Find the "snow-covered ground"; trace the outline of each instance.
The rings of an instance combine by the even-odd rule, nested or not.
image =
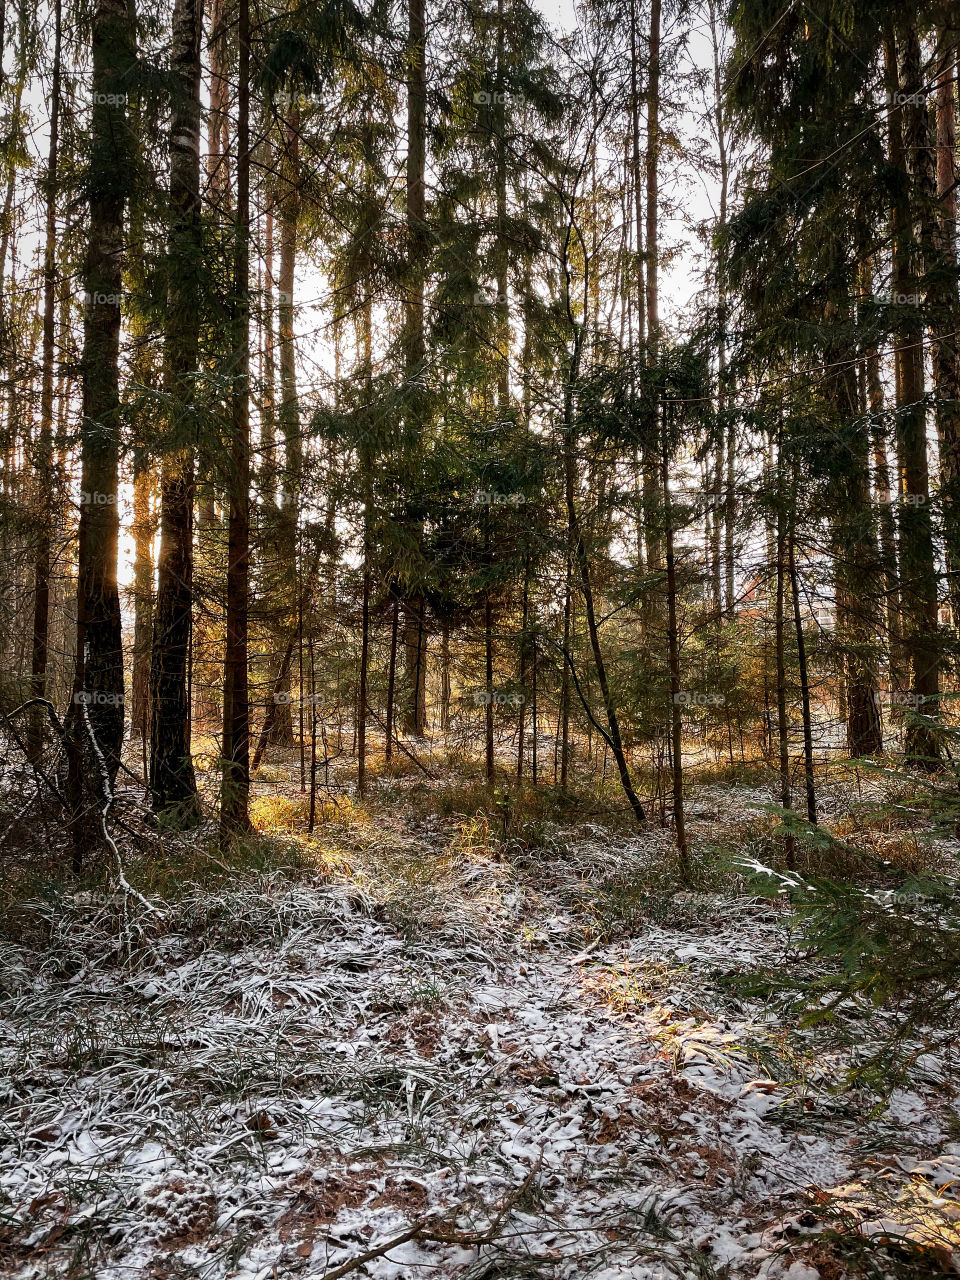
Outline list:
[[[960,1258],[952,1180],[960,1177],[960,1130],[947,1063],[927,1057],[887,1104],[837,1086],[846,1063],[760,1002],[744,998],[725,979],[759,965],[797,964],[779,908],[763,901],[710,894],[665,896],[659,910],[614,919],[606,905],[671,853],[666,832],[628,839],[597,827],[527,854],[495,856],[438,819],[413,826],[387,822],[358,836],[339,873],[252,879],[225,893],[195,892],[150,914],[137,901],[83,897],[45,908],[47,931],[34,947],[3,943],[0,959],[0,1271],[10,1276],[238,1280],[337,1275],[359,1254],[375,1254],[352,1273],[387,1280],[532,1276],[614,1280],[723,1276],[799,1280],[888,1273],[845,1269],[872,1240],[908,1235],[927,1246],[931,1276]]]

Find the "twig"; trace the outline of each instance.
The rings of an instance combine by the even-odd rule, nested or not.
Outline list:
[[[506,1216],[524,1196],[539,1171],[542,1161],[542,1152],[522,1183],[505,1198],[489,1226],[483,1232],[429,1229],[429,1224],[438,1220],[428,1217],[420,1218],[402,1233],[325,1273],[320,1280],[337,1280],[370,1261],[383,1256],[395,1248],[413,1239],[442,1244],[454,1244],[464,1247],[478,1246],[491,1243],[495,1239]]]
[[[46,699],[34,697],[13,710],[9,714],[0,712],[17,747],[23,752],[35,774],[46,786],[60,803],[65,806],[67,802],[57,787],[31,756],[31,752],[12,723],[13,717],[33,706],[43,706],[62,741],[64,730],[52,704]]]
[[[431,781],[437,781],[436,777],[401,740],[399,735],[394,731],[394,744],[412,760]],[[385,727],[379,716],[370,708],[368,708],[368,713],[381,728],[385,731]]]
[[[104,801],[102,810],[98,809],[98,815],[101,829],[105,842],[113,854],[117,865],[118,883],[121,890],[138,901],[151,914],[163,915],[142,894],[131,886],[126,878],[122,859],[118,847],[108,831],[107,818],[114,799],[107,763],[96,739],[85,701],[80,701],[81,718],[87,731],[98,765],[103,789]]]

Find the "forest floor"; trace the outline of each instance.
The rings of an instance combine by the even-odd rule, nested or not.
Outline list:
[[[883,1012],[861,1022],[849,1042],[802,1024],[782,997],[748,995],[744,976],[815,969],[798,947],[783,903],[758,897],[729,865],[689,893],[666,871],[674,861],[670,832],[654,827],[638,836],[613,823],[503,820],[506,830],[409,779],[377,781],[378,794],[364,810],[344,799],[309,839],[302,831],[302,798],[280,792],[259,800],[260,819],[288,826],[288,864],[147,893],[150,903],[96,889],[39,897],[17,909],[17,928],[0,945],[0,1273],[27,1278],[199,1280],[356,1276],[393,1280],[591,1277],[595,1280],[736,1277],[795,1280],[954,1274],[960,1261],[960,1123],[956,1065],[948,1051],[921,1054],[886,1098],[847,1084],[845,1069],[883,1029]],[[702,869],[710,851],[765,858],[764,786],[702,785],[694,791],[689,819]],[[851,803],[840,783],[821,798],[829,817]]]

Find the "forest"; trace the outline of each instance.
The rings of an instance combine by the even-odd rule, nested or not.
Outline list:
[[[957,218],[960,9],[949,0],[19,0],[0,3],[0,1274],[20,1280],[428,1280],[915,1280],[960,1273],[960,274]]]

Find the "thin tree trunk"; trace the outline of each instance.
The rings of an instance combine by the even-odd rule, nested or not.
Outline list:
[[[522,606],[519,663],[519,685],[522,697],[524,692],[526,680],[527,630],[529,603],[529,558],[525,560]],[[519,711],[517,764],[517,781],[522,782],[525,744],[524,738],[525,726],[525,702],[521,700]]]
[[[796,494],[794,490],[788,546],[788,564],[793,604],[793,612],[798,658],[798,667],[800,683],[804,748],[805,789],[808,820],[815,825],[817,821],[816,798],[815,792],[810,692],[805,640],[803,631],[796,562],[795,540]]]
[[[570,692],[570,669],[566,659],[563,663],[560,696],[560,786],[562,792],[566,790],[568,783],[570,748],[569,727]],[[563,653],[572,657],[571,646],[572,574],[571,569],[571,557],[569,549],[566,556],[563,622]]]
[[[538,782],[538,645],[534,638],[532,658],[532,694],[531,717],[532,739],[531,764],[531,781],[535,788]]]
[[[669,484],[668,457],[667,410],[665,405],[662,432],[661,484],[664,503],[668,618],[667,622],[669,666],[671,698],[671,724],[674,826],[680,872],[684,882],[690,882],[691,874],[685,826],[682,744],[682,731],[680,663],[680,642],[677,609],[677,587],[672,509]]]
[[[508,294],[509,284],[509,254],[511,243],[508,237],[506,106],[506,94],[504,90],[504,0],[497,0],[496,77],[496,90],[494,106],[496,137],[497,294],[497,307],[499,323],[497,373],[497,397],[500,420],[504,421],[509,410],[510,318]]]
[[[30,692],[32,698],[46,698],[49,641],[50,583],[54,496],[53,489],[53,421],[54,399],[55,319],[57,270],[56,251],[56,205],[58,169],[62,27],[62,0],[54,0],[54,54],[51,91],[51,110],[45,198],[45,226],[43,282],[42,359],[39,438],[36,461],[39,531],[34,571],[34,603]],[[30,721],[28,745],[32,759],[39,757],[43,741],[45,720],[39,706]]]
[[[395,692],[398,640],[400,605],[399,596],[395,596],[393,603],[390,650],[389,656],[387,690],[387,701],[385,721],[385,760],[388,764],[392,757],[393,737],[394,739]]]
[[[405,414],[407,447],[415,459],[421,447],[422,410],[417,378],[425,353],[423,268],[426,208],[426,39],[425,0],[408,0],[407,75],[406,231],[408,263],[404,312],[404,349],[407,405]],[[425,731],[426,702],[425,691],[426,662],[423,650],[425,631],[423,615],[425,604],[419,592],[408,590],[404,611],[404,637],[405,671],[402,723],[405,733],[420,735]],[[415,530],[418,541],[422,540],[422,529]]]
[[[721,522],[725,549],[723,584],[725,588],[725,605],[729,615],[734,607],[734,574],[733,551],[735,428],[732,420],[725,422],[728,404],[727,343],[727,319],[728,311],[726,262],[721,250],[717,263],[717,320],[718,404],[720,419],[716,474],[713,582],[718,612],[724,607],[721,598]],[[721,237],[726,227],[730,170],[720,49],[717,30],[717,15],[714,0],[710,0],[709,13],[713,67],[715,115],[719,162],[720,182],[717,232]]]
[[[659,118],[661,62],[661,0],[651,0],[648,55],[646,180],[646,226],[645,249],[646,277],[646,307],[649,363],[654,364],[659,356],[659,253],[658,232],[660,128]]]
[[[485,709],[485,776],[488,789],[493,789],[495,774],[494,732],[493,654],[492,599],[490,589],[486,588],[484,604],[484,635],[486,700]]]
[[[359,708],[357,728],[358,774],[358,795],[363,798],[366,792],[366,729],[369,710],[369,651],[370,605],[372,585],[372,566],[371,529],[373,498],[373,482],[370,434],[365,430],[359,450],[362,490],[363,488],[361,644],[358,700]],[[368,402],[372,402],[373,353],[372,348],[372,295],[368,291],[364,297],[362,316],[362,368],[368,391]]]
[[[133,483],[133,519],[134,551],[133,587],[134,599],[134,646],[131,685],[131,733],[140,736],[145,759],[150,729],[150,677],[154,600],[153,542],[157,524],[151,508],[151,498],[156,482],[155,468],[144,459],[135,460]]]
[[[230,171],[230,79],[229,22],[232,15],[224,9],[226,0],[204,0],[208,7],[209,109],[207,116],[206,190],[205,199],[218,230],[223,230],[232,206]],[[207,726],[222,720],[222,676],[219,619],[210,618],[205,611],[198,611],[191,632],[192,668],[198,678],[192,680],[191,710],[198,723]],[[199,589],[209,594],[212,584],[209,580],[220,572],[221,523],[217,505],[220,494],[215,478],[219,468],[207,447],[198,448],[198,478],[195,495],[197,556],[206,581],[200,580]]]
[[[275,527],[277,519],[277,477],[278,471],[276,453],[277,406],[276,399],[276,348],[274,291],[277,283],[274,274],[274,208],[272,202],[268,202],[264,214],[264,296],[262,316],[263,366],[263,385],[260,427],[260,471],[262,499],[269,528]]]
[[[441,680],[440,699],[441,729],[443,733],[448,733],[450,726],[451,692],[451,674],[450,670],[451,658],[450,648],[451,626],[449,619],[444,619],[441,632]]]
[[[371,583],[371,575],[369,565],[369,552],[365,528],[363,570],[362,575],[361,643],[358,697],[357,734],[358,776],[358,794],[361,799],[366,796],[366,726],[368,711],[369,626]]]
[[[884,420],[885,396],[881,374],[879,353],[874,342],[867,346],[865,358],[865,377],[870,418],[870,446],[872,451],[874,495],[878,506],[877,522],[887,636],[888,667],[890,681],[895,687],[899,686],[902,657],[901,650],[899,612],[900,602],[897,568],[896,532]],[[869,259],[863,266],[862,289],[866,300],[873,300],[873,276]]]
[[[309,641],[311,700],[310,766],[309,816],[308,821],[308,833],[312,834],[315,827],[316,817],[317,777],[317,756],[316,752],[317,738],[317,719],[315,663],[313,637],[311,630]]]
[[[568,520],[576,563],[579,571],[589,637],[599,686],[609,728],[609,738],[624,793],[639,825],[645,825],[646,816],[639,798],[633,788],[620,733],[619,724],[603,657],[596,618],[589,560],[576,512],[574,478],[574,460],[569,438],[573,418],[572,390],[579,364],[579,346],[575,352],[566,392],[565,419],[568,431],[568,440],[565,452],[565,489]],[[577,344],[582,340],[578,333]]]
[[[939,32],[940,60],[936,99],[936,175],[930,172],[927,179],[927,205],[935,183],[937,203],[929,215],[932,222],[928,274],[931,281],[927,301],[932,316],[931,350],[940,464],[940,492],[949,592],[955,628],[960,627],[960,353],[960,297],[957,280],[957,142],[955,97],[957,65],[956,28],[943,27]]]
[[[249,168],[250,23],[249,0],[239,0],[237,37],[239,46],[237,146],[237,197],[234,287],[234,328],[235,364],[231,458],[231,482],[228,545],[226,631],[224,682],[223,767],[220,825],[221,841],[228,842],[249,828],[249,709],[248,682],[249,518],[250,455],[249,426]]]
[[[642,351],[646,341],[646,291],[644,253],[644,229],[642,183],[642,166],[640,152],[640,93],[638,77],[638,45],[639,37],[636,0],[630,0],[630,24],[631,128],[632,176],[634,203],[636,270],[636,291],[639,302],[637,309],[638,343]]]
[[[423,615],[425,606],[423,599],[417,593],[405,599],[403,610],[403,642],[405,661],[405,693],[402,726],[405,733],[419,736],[425,731],[426,717],[426,671],[425,632]]]
[[[294,321],[294,301],[297,235],[300,211],[300,177],[299,154],[300,113],[295,101],[289,108],[283,127],[283,152],[281,161],[282,193],[278,206],[280,237],[280,253],[278,321],[280,388],[279,421],[284,443],[284,466],[279,533],[279,572],[286,612],[292,614],[296,607],[297,517],[302,471],[299,404],[296,377],[296,359]],[[270,740],[288,746],[293,740],[291,705],[289,701],[278,704]]]
[[[305,582],[298,585],[298,601],[295,619],[289,630],[278,668],[266,705],[266,713],[257,740],[251,765],[251,774],[258,769],[268,745],[275,740],[274,734],[275,718],[281,708],[290,706],[290,690],[294,653],[298,654],[299,659],[303,613],[312,611],[317,591],[321,553],[317,552],[308,567]]]
[[[30,7],[26,0],[20,0],[17,10],[18,20],[18,45],[12,108],[9,114],[9,132],[11,137],[16,137],[21,129],[23,94],[28,75],[32,42],[30,28]],[[16,189],[17,165],[12,152],[7,157],[7,179],[2,211],[0,215],[0,309],[6,301],[6,293],[3,287],[6,268],[6,262],[14,224],[12,216],[14,195]]]
[[[781,807],[789,811],[792,805],[790,778],[789,742],[786,697],[785,630],[785,514],[783,509],[784,493],[781,437],[778,441],[777,488],[775,642],[777,724]],[[793,869],[795,858],[794,838],[789,834],[786,839],[786,862],[788,868]]]
[[[648,48],[647,105],[645,242],[645,297],[647,344],[646,359],[649,366],[655,365],[659,358],[660,326],[659,311],[659,159],[661,142],[659,117],[661,62],[661,0],[651,0]],[[663,565],[662,528],[664,515],[658,477],[660,469],[656,446],[646,446],[644,450],[644,508],[646,561],[649,569],[660,569]]]

